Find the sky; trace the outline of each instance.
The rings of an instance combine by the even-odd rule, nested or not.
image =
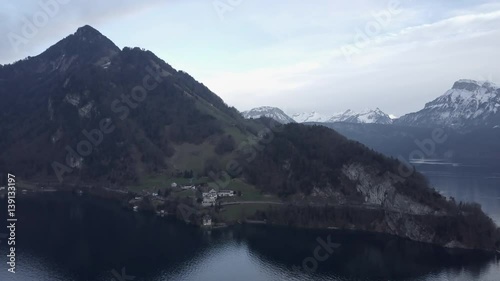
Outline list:
[[[120,46],[139,47],[150,50],[178,70],[186,71],[224,99],[226,103],[242,111],[260,106],[277,106],[289,114],[314,111],[327,115],[351,109],[358,111],[377,107],[389,114],[397,116],[420,110],[428,102],[441,95],[460,79],[489,80],[500,84],[500,1],[482,0],[316,0],[312,1],[294,0],[105,0],[19,0],[2,2],[0,12],[0,64],[8,64],[29,56],[35,56],[84,25],[91,25]]]

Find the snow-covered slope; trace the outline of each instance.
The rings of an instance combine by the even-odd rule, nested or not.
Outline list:
[[[444,94],[433,101],[426,104],[425,108],[415,113],[411,113],[401,117],[394,123],[405,125],[427,127],[441,126],[459,128],[463,128],[475,126],[485,127],[494,127],[500,125],[500,87],[490,82],[483,81],[467,80],[463,79],[454,83],[453,87]]]
[[[256,119],[264,116],[265,117],[271,118],[283,124],[293,123],[296,121],[284,113],[281,109],[274,107],[267,106],[263,106],[261,107],[255,108],[248,111],[242,112],[243,117],[249,119]]]
[[[365,123],[388,124],[392,124],[392,120],[389,115],[385,113],[378,108],[374,110],[367,110],[357,113],[351,110],[348,110],[341,114],[336,115],[330,118],[327,122],[336,122],[359,123]]]
[[[316,112],[310,112],[308,113],[301,113],[292,115],[292,117],[297,123],[314,122],[326,122],[329,118],[329,117],[322,115]]]
[[[372,110],[366,110],[358,113],[350,110],[332,115],[327,116],[319,114],[315,112],[308,113],[304,113],[292,115],[292,117],[295,121],[299,123],[312,122],[327,122],[331,123],[336,122],[361,123],[369,123],[388,124],[392,124],[392,119],[384,112],[377,108],[378,109]]]

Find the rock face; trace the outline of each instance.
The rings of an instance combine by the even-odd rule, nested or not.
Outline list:
[[[415,113],[411,113],[401,117],[394,123],[402,125],[425,127],[450,127],[459,129],[463,129],[475,127],[484,127],[493,128],[500,124],[500,87],[490,82],[485,81],[465,80],[456,81],[451,89],[444,94],[433,101],[426,104],[424,109]]]
[[[261,107],[260,107],[252,109],[248,111],[242,112],[243,117],[247,119],[257,119],[261,117],[266,117],[274,119],[274,120],[279,122],[282,124],[295,123],[295,121],[280,109],[275,107],[265,106]]]
[[[398,192],[395,186],[399,183],[403,183],[405,179],[391,173],[386,173],[381,177],[368,172],[369,169],[360,164],[352,164],[344,166],[343,172],[351,181],[355,182],[357,191],[363,195],[365,199],[364,203],[382,208],[386,210],[415,215],[433,215],[434,211],[430,207],[415,201],[415,200]]]
[[[375,169],[357,163],[345,165],[342,171],[345,176],[356,185],[356,189],[364,198],[362,205],[366,212],[382,212],[381,219],[376,220],[370,225],[353,223],[352,228],[371,231],[378,231],[408,238],[412,240],[441,245],[448,248],[475,249],[487,249],[491,247],[479,240],[471,239],[463,239],[460,228],[452,229],[449,234],[443,235],[441,231],[442,225],[449,225],[450,221],[466,225],[471,223],[472,217],[467,218],[467,210],[459,211],[460,215],[456,218],[451,218],[457,215],[452,203],[441,200],[441,207],[437,208],[435,204],[428,200],[423,200],[410,196],[399,188],[404,183],[405,179],[390,172],[385,172],[383,176]],[[432,197],[439,198],[437,194]],[[494,232],[494,226],[490,231]],[[486,225],[492,223],[487,221]]]

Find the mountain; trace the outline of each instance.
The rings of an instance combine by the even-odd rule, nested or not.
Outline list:
[[[345,112],[336,114],[330,117],[319,114],[315,112],[295,114],[291,117],[298,123],[305,123],[312,122],[317,123],[321,122],[330,123],[335,122],[358,123],[365,123],[388,124],[392,124],[392,120],[389,115],[385,113],[378,108],[374,110],[366,110],[358,113],[351,110],[346,110]]]
[[[309,113],[303,113],[293,114],[292,117],[297,123],[318,122],[324,122],[328,120],[328,117],[322,115],[316,112],[311,112]]]
[[[294,119],[293,119],[284,113],[281,109],[274,107],[266,106],[262,106],[264,107],[260,107],[252,109],[248,111],[242,112],[243,117],[247,119],[257,119],[261,117],[266,117],[271,118],[283,124],[294,123],[295,123]]]
[[[392,120],[389,115],[385,113],[378,108],[374,110],[367,110],[357,113],[351,110],[348,110],[341,114],[336,115],[330,118],[327,122],[335,122],[358,123],[364,123],[387,124],[392,124]]]
[[[227,208],[203,208],[195,196],[179,196],[176,190],[169,189],[172,182],[188,182],[195,179],[206,188],[241,189],[253,199],[279,200],[278,205],[246,215],[242,218],[265,219],[270,223],[301,227],[333,227],[385,233],[442,246],[490,250],[500,247],[500,234],[493,223],[478,206],[451,202],[431,188],[423,175],[416,172],[401,174],[402,162],[386,157],[323,126],[308,126],[301,124],[281,124],[269,118],[247,120],[209,89],[186,73],[175,69],[151,52],[138,48],[119,48],[91,26],[84,26],[39,55],[0,68],[0,171],[14,174],[28,186],[89,187],[107,187],[135,192],[160,189],[170,190],[161,206],[178,215],[182,206],[187,205],[197,209],[191,216],[213,215],[214,220],[222,221]]]
[[[223,155],[231,155],[235,142],[247,138],[252,125],[246,123],[237,110],[229,107],[216,95],[203,85],[184,72],[176,70],[152,53],[138,48],[125,48],[121,50],[100,32],[89,26],[84,26],[39,55],[0,68],[0,132],[3,136],[0,140],[0,171],[16,170],[22,178],[70,182],[87,181],[108,182],[114,184],[140,184],[153,174],[164,173],[176,173],[191,169],[200,174],[204,169],[205,161]]]
[[[485,82],[463,79],[454,83],[453,87],[441,96],[425,105],[424,109],[417,112],[405,115],[394,122],[397,124],[410,126],[431,127],[450,127],[460,129],[464,129],[476,127],[486,127],[493,128],[500,125],[500,87],[490,82]]]

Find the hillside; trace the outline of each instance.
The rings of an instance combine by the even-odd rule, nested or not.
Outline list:
[[[208,158],[230,153],[235,143],[242,140],[248,133],[244,120],[234,108],[230,108],[216,95],[203,85],[184,72],[176,70],[150,52],[136,48],[125,48],[121,51],[107,38],[91,27],[85,26],[39,55],[0,68],[0,95],[2,99],[1,108],[0,131],[4,137],[0,141],[0,170],[17,170],[19,175],[26,178],[57,179],[54,170],[60,172],[59,177],[66,181],[83,179],[118,183],[137,182],[150,174],[161,172],[182,172],[188,168],[202,172],[204,163],[199,163],[197,158]],[[103,121],[106,127],[116,128],[110,133],[103,133]],[[90,139],[103,140],[98,143]]]

